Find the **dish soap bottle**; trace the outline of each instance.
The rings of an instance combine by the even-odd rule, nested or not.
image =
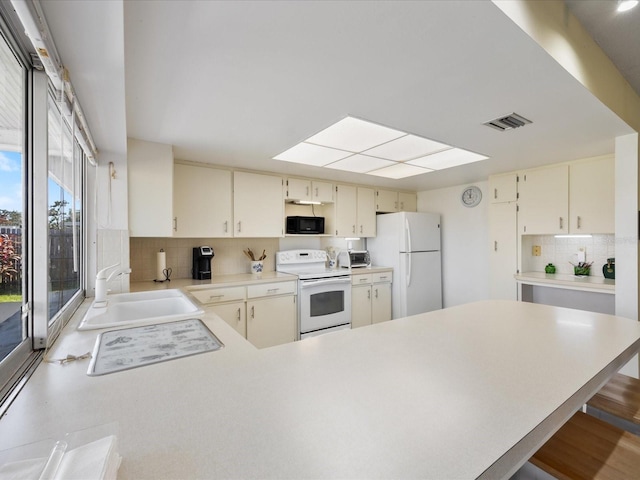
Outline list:
[[[604,277],[610,279],[615,279],[615,258],[608,258],[607,260],[607,264],[603,265],[602,269]]]

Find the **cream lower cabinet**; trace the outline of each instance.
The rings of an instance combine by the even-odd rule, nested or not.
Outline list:
[[[297,336],[297,310],[296,281],[251,285],[247,286],[247,339],[259,349],[295,341]]]
[[[224,287],[198,288],[191,288],[187,289],[207,311],[215,313],[255,346],[260,349],[276,345],[295,341],[297,337],[297,283],[293,281],[267,283]]]
[[[382,322],[391,320],[392,316],[391,305],[391,288],[392,272],[383,272],[381,273],[356,274],[352,275],[352,308],[351,329]]]
[[[489,208],[489,226],[490,246],[489,269],[489,291],[491,299],[517,300],[518,287],[514,277],[518,270],[517,206],[515,202],[507,202],[503,203],[490,203]]]

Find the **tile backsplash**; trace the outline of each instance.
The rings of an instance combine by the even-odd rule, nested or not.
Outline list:
[[[267,255],[264,264],[264,271],[275,271],[275,251],[303,248],[323,249],[329,246],[346,249],[348,245],[344,239],[337,239],[330,237],[322,237],[248,238],[234,238],[196,239],[134,237],[130,238],[130,264],[132,271],[130,281],[143,281],[154,280],[156,275],[156,255],[162,248],[166,253],[166,266],[172,270],[171,279],[191,278],[192,260],[192,248],[205,245],[212,247],[214,254],[212,261],[212,272],[214,276],[245,273],[250,273],[250,260],[244,255],[243,250],[249,248],[255,253],[260,254],[265,250]],[[356,249],[363,248],[362,241],[354,241],[352,247]]]
[[[556,238],[552,235],[523,235],[521,245],[521,272],[543,272],[546,265],[552,262],[556,267],[556,273],[573,274],[573,266],[570,262],[577,263],[577,253],[582,247],[586,254],[586,262],[593,262],[590,275],[595,276],[602,276],[602,266],[607,263],[607,258],[615,258],[615,236],[611,234],[594,235],[590,238]],[[534,246],[541,246],[541,256],[533,256],[532,251]]]

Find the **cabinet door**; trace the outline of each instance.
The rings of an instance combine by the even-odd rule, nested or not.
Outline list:
[[[398,192],[399,211],[412,212],[417,212],[417,195],[414,193]]]
[[[336,236],[343,237],[352,237],[356,235],[357,198],[356,187],[344,185],[338,185],[336,188]]]
[[[174,237],[230,237],[232,228],[231,223],[231,172],[226,170],[176,163],[174,169]]]
[[[518,227],[521,234],[565,234],[569,232],[568,205],[568,165],[559,165],[553,167],[543,168],[524,172],[519,183],[520,196],[518,202],[520,207]]]
[[[285,196],[287,200],[302,200],[307,201],[311,200],[311,181],[302,179],[288,178],[287,181],[286,195]]]
[[[245,301],[218,305],[206,308],[206,309],[218,315],[241,335],[246,338],[247,334],[246,329],[246,316]]]
[[[391,213],[399,211],[398,197],[398,193],[394,191],[384,190],[376,190],[376,212],[387,213]]]
[[[129,228],[131,237],[170,237],[173,233],[173,155],[171,146],[162,144],[133,139],[128,139],[127,146],[128,206]]]
[[[357,187],[357,217],[358,227],[356,232],[356,236],[363,237],[376,237],[376,214],[375,189],[369,188]]]
[[[569,226],[570,232],[576,234],[615,233],[615,165],[613,156],[590,161],[582,162],[570,165],[570,200],[569,204],[570,210],[570,222]]]
[[[284,215],[283,182],[281,177],[243,172],[234,172],[234,237],[283,237]]]
[[[372,323],[378,323],[391,320],[392,316],[391,301],[391,283],[380,283],[372,285]]]
[[[334,203],[334,186],[332,183],[313,181],[311,185],[311,200],[323,203]]]
[[[517,199],[517,187],[518,183],[517,181],[518,173],[510,173],[510,174],[490,176],[489,181],[490,203],[515,202]]]
[[[514,276],[517,272],[518,257],[517,248],[517,207],[515,203],[497,203],[489,205],[489,230],[490,242],[489,277],[490,299],[496,299],[517,300],[517,286]]]
[[[371,325],[372,321],[372,316],[371,285],[363,285],[361,286],[353,286],[351,292],[352,298],[351,327],[352,329],[364,326]]]
[[[247,338],[252,344],[258,348],[264,348],[285,343],[296,341],[296,311],[296,296],[283,296],[277,297],[253,300],[247,301]]]

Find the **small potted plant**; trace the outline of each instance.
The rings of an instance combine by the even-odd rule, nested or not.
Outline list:
[[[570,262],[574,267],[574,274],[577,276],[589,276],[590,274],[590,267],[593,262],[579,262],[576,264]]]

